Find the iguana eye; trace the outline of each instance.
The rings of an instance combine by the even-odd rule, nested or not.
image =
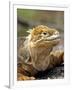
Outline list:
[[[44,37],[45,36],[49,36],[50,34],[47,32],[43,32]]]
[[[42,34],[47,35],[47,33],[45,32]]]
[[[46,37],[50,36],[48,32],[42,32],[42,34],[40,34],[44,37]]]

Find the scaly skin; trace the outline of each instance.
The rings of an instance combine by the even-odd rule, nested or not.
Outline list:
[[[56,66],[61,64],[61,62],[62,64],[64,60],[63,56],[64,58],[64,52],[63,50],[53,51],[52,51],[54,46],[55,46],[59,43],[60,39],[60,37],[59,32],[55,29],[50,28],[46,26],[40,25],[36,27],[31,30],[30,33],[27,38],[24,42],[23,46],[19,47],[18,50],[18,63],[17,67],[18,65],[17,71],[18,73],[22,73],[18,76],[18,80],[20,80],[22,79],[20,78],[24,76],[27,77],[25,76],[29,77],[28,80],[35,79],[36,78],[31,78],[31,76],[33,76],[39,71],[45,71],[46,69],[50,69],[55,67]],[[27,78],[25,79],[25,78],[21,80],[26,80],[27,80]]]

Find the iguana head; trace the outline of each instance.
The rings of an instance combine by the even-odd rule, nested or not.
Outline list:
[[[36,27],[31,30],[29,35],[28,38],[28,46],[30,54],[32,61],[32,63],[35,68],[36,69],[40,71],[43,70],[47,69],[47,68],[49,65],[49,55],[52,50],[53,47],[59,43],[60,37],[59,32],[55,29],[53,29],[43,25],[40,25]]]
[[[45,47],[43,46],[52,47],[56,45],[57,45],[60,39],[60,37],[59,32],[55,29],[53,29],[43,25],[40,25],[36,27],[31,30],[30,33],[29,37],[28,37],[31,43],[32,47],[40,47],[42,46]]]

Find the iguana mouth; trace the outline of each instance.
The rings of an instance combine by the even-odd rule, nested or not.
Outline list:
[[[60,35],[53,35],[49,37],[45,37],[40,39],[33,43],[35,43],[36,44],[42,42],[49,42],[53,41],[60,40]]]
[[[60,39],[60,35],[53,35],[51,36],[46,38],[45,41],[51,41],[55,40]]]

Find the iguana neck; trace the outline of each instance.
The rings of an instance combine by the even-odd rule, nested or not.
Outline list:
[[[50,47],[31,47],[29,44],[29,51],[31,56],[32,62],[32,63],[35,69],[38,69],[36,70],[41,71],[42,69],[42,71],[46,69],[47,68],[49,64],[49,59],[48,61],[50,53],[52,50],[52,48]]]

